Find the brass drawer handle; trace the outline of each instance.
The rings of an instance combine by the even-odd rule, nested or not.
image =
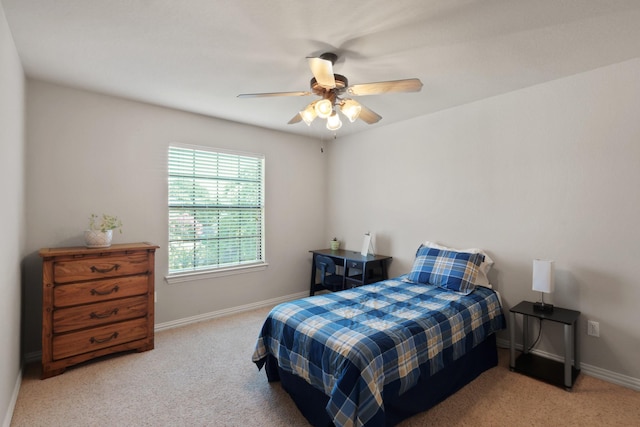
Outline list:
[[[102,319],[107,318],[118,313],[119,309],[117,307],[110,312],[107,312],[102,314],[98,314],[94,312],[90,313],[90,317],[93,319]]]
[[[105,343],[114,339],[118,337],[118,332],[114,332],[113,334],[108,337],[104,339],[100,339],[93,337],[91,337],[90,341],[92,344],[96,343],[98,344]]]
[[[103,296],[108,295],[112,293],[116,292],[119,290],[119,286],[117,285],[110,290],[105,292],[102,292],[95,289],[91,289],[90,293],[92,294],[90,295],[98,295]]]
[[[94,272],[102,273],[102,274],[110,272],[115,270],[116,271],[119,269],[120,265],[118,264],[114,264],[112,267],[104,269],[101,269],[95,266],[91,266],[91,271]]]

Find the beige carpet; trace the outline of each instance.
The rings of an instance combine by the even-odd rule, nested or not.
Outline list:
[[[26,369],[11,426],[269,426],[304,426],[308,425],[279,383],[269,384],[263,371],[259,372],[251,360],[255,340],[268,310],[261,309],[161,332],[156,335],[156,348],[151,352],[123,354],[68,369],[64,374],[43,381],[39,379],[39,368],[37,364]],[[508,370],[508,351],[500,349],[500,365],[486,372],[453,396],[430,410],[405,421],[400,426],[620,426],[640,425],[640,393],[583,375],[579,377],[572,393]]]

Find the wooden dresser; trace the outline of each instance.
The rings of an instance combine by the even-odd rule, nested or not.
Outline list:
[[[128,244],[115,244],[108,248],[90,249],[83,247],[45,248],[38,251],[43,260],[43,274],[42,379],[62,374],[68,366],[109,354],[128,350],[145,351],[154,349],[154,270],[155,250],[159,247],[149,243],[132,243]]]

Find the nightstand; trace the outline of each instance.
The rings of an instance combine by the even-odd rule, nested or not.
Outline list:
[[[572,310],[555,307],[552,312],[539,312],[534,310],[532,302],[524,301],[510,309],[510,370],[527,375],[564,388],[570,392],[580,371],[577,337],[577,321],[581,312]],[[529,344],[528,331],[528,322],[530,317],[564,324],[564,363],[556,361],[530,353],[528,349]],[[523,352],[516,360],[515,353],[515,319],[517,313],[523,315]]]

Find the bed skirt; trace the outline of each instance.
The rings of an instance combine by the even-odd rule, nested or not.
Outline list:
[[[416,385],[401,395],[398,395],[398,388],[392,385],[385,387],[383,394],[385,413],[384,426],[392,426],[414,415],[427,410],[447,398],[477,377],[483,372],[493,367],[497,366],[498,360],[495,334],[491,334],[488,338],[459,359],[448,364],[441,370],[432,376],[422,376]],[[329,397],[296,375],[284,371],[277,366],[277,362],[274,357],[270,355],[267,360],[265,370],[269,381],[281,381],[283,387],[290,395],[300,411],[311,424],[316,427],[331,427],[333,423],[325,409],[328,402]]]

